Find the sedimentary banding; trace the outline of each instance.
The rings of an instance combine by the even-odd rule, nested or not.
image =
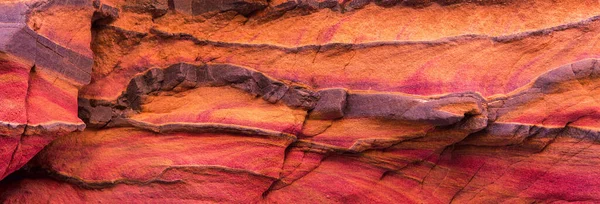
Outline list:
[[[58,78],[55,73],[33,67],[27,67],[22,59],[3,54],[0,57],[0,84],[4,90],[0,92],[1,103],[0,124],[0,142],[2,146],[0,157],[2,164],[0,168],[0,178],[4,178],[9,174],[17,170],[55,138],[76,131],[82,131],[86,125],[77,117],[77,90],[76,86],[65,80]]]
[[[376,1],[362,0],[336,1],[252,0],[208,1],[193,0],[13,1],[0,3],[0,27],[10,28],[0,34],[0,88],[0,129],[0,201],[4,203],[58,202],[67,203],[98,202],[167,202],[279,203],[292,200],[299,203],[392,203],[599,202],[600,180],[598,104],[594,96],[599,94],[598,31],[598,1],[412,1]]]
[[[88,30],[91,23],[91,16],[94,11],[90,1],[52,1],[50,2],[27,3],[21,2],[7,2],[2,4],[1,8],[5,18],[0,18],[0,27],[2,27],[3,31],[0,37],[0,51],[24,59],[30,67],[35,64],[39,69],[46,69],[51,70],[65,78],[73,81],[73,83],[80,85],[84,85],[89,83],[93,60],[88,45],[87,49],[78,47],[77,51],[53,41],[42,34],[47,34],[56,35],[52,33],[43,33],[47,30],[34,30],[39,28],[31,28],[28,14],[40,12],[50,12],[59,9],[72,9],[72,6],[81,6],[88,5],[89,20],[87,18]],[[82,21],[86,22],[86,19],[77,19],[77,21]],[[70,41],[74,41],[72,37]]]
[[[122,96],[113,103],[94,102],[97,104],[81,106],[82,112],[88,114],[85,119],[98,118],[91,121],[100,121],[97,125],[104,126],[114,117],[112,113],[125,112],[127,108],[141,112],[144,99],[149,97],[160,98],[161,92],[180,92],[199,87],[207,87],[205,91],[229,90],[229,88],[216,88],[227,85],[259,97],[271,103],[276,103],[280,100],[289,107],[310,110],[309,119],[322,120],[331,120],[344,117],[353,118],[375,118],[430,123],[440,126],[455,124],[467,116],[482,116],[477,123],[480,129],[486,126],[488,114],[488,104],[492,109],[489,121],[512,122],[503,116],[520,107],[540,101],[540,97],[563,97],[567,94],[572,94],[572,97],[587,97],[587,92],[595,90],[594,80],[597,69],[597,60],[589,59],[560,67],[540,76],[530,84],[512,93],[503,96],[499,95],[486,99],[475,93],[462,93],[425,97],[395,93],[364,92],[341,89],[332,89],[314,90],[302,85],[294,86],[271,78],[253,70],[231,65],[203,65],[177,64],[164,69],[153,69],[133,79]],[[582,114],[580,110],[587,110],[596,103],[591,99],[581,107],[586,109],[577,109],[578,106],[566,104],[561,106],[568,106],[575,112],[564,120],[560,126],[585,119],[594,120],[593,111]],[[529,117],[545,119],[549,117],[532,115]]]
[[[490,109],[490,118],[498,122],[508,122],[539,125],[543,126],[560,127],[568,125],[593,129],[597,129],[598,125],[597,100],[593,97],[598,89],[598,76],[599,64],[597,59],[589,59],[562,66],[543,74],[526,86],[505,96],[500,95],[492,98],[488,104]]]
[[[244,68],[230,65],[204,65],[200,66],[181,63],[163,69],[153,69],[132,79],[123,95],[111,103],[92,101],[93,105],[85,99],[81,99],[80,114],[84,120],[102,128],[115,118],[131,117],[154,123],[164,121],[178,120],[177,118],[167,119],[159,117],[160,113],[143,116],[145,111],[152,113],[160,109],[153,110],[153,106],[167,108],[159,111],[164,113],[168,110],[173,114],[177,114],[172,110],[183,109],[179,106],[170,108],[168,104],[183,104],[182,101],[219,99],[222,95],[235,94],[229,87],[217,88],[226,85],[239,89],[270,103],[282,102],[291,108],[309,109],[313,119],[330,120],[346,116],[357,118],[378,118],[428,123],[440,126],[455,124],[461,120],[467,115],[483,115],[484,117],[478,122],[481,127],[485,126],[487,115],[483,97],[475,93],[452,94],[443,96],[424,97],[387,93],[348,93],[342,89],[311,90],[305,86],[289,84],[272,79],[258,72]],[[226,107],[230,109],[246,102],[239,101],[227,106],[227,101],[236,101],[235,95],[213,105],[206,104],[205,107],[197,107],[192,110],[198,111],[199,115],[189,119],[184,119],[190,115],[182,112],[183,122],[213,122],[218,119],[210,116],[215,114],[206,111],[219,111],[218,107]],[[159,101],[162,92],[173,92],[181,92],[184,96],[180,99],[168,99],[164,102]],[[280,131],[287,131],[292,134],[298,133],[301,128],[298,123],[295,128],[285,127],[280,128],[272,127]],[[280,109],[301,118],[307,113],[286,108]],[[297,123],[305,119],[290,118],[290,122]],[[268,103],[258,103],[255,109],[259,110],[265,105],[258,105]],[[190,96],[197,92],[200,98]],[[143,112],[136,115],[134,111]],[[246,120],[240,125],[250,122]],[[195,106],[187,105],[190,109]],[[206,86],[201,90],[194,90]],[[254,106],[249,103],[245,106]],[[211,92],[216,95],[211,96]]]
[[[538,76],[559,66],[588,58],[596,58],[598,52],[593,44],[596,35],[594,31],[598,26],[598,22],[593,19],[586,23],[526,33],[502,37],[488,37],[464,36],[435,41],[346,43],[315,44],[296,47],[283,47],[271,44],[236,43],[216,41],[205,41],[186,34],[158,34],[159,38],[154,38],[150,35],[139,39],[135,45],[111,45],[128,51],[123,57],[99,58],[99,69],[106,70],[106,74],[94,76],[94,82],[82,90],[82,95],[88,98],[110,100],[117,96],[124,86],[135,74],[152,67],[165,67],[178,62],[199,63],[226,63],[253,69],[275,78],[297,82],[320,88],[331,88],[340,87],[356,90],[372,90],[398,92],[425,95],[473,91],[478,92],[487,97],[496,94],[505,94],[525,85]],[[119,86],[106,86],[104,84],[118,82]],[[107,33],[114,32],[108,29],[99,32]],[[259,58],[253,53],[261,53]],[[114,49],[106,48],[108,52]]]

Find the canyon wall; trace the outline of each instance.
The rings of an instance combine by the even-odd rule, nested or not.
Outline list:
[[[0,6],[0,202],[5,203],[453,203],[600,203],[600,136],[600,56],[600,1],[588,0],[216,0],[2,0]]]

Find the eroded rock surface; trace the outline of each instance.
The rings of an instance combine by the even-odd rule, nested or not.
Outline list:
[[[600,106],[595,97],[600,94],[599,1],[590,1],[432,0],[350,0],[346,1],[246,0],[13,0],[0,2],[0,183],[0,201],[4,203],[148,203],[211,203],[529,203],[600,202],[600,144]]]
[[[92,52],[89,46],[91,36],[90,32],[93,14],[95,9],[90,2],[82,1],[6,1],[0,2],[0,66],[0,83],[2,87],[0,94],[0,142],[2,151],[0,153],[0,179],[21,167],[47,144],[57,137],[75,131],[82,131],[86,125],[77,117],[77,104],[78,90],[90,81],[93,61]],[[74,17],[67,23],[62,22],[68,16]]]

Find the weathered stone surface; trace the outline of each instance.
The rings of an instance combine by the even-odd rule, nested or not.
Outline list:
[[[600,105],[595,97],[600,94],[599,0],[548,0],[526,1],[494,0],[149,0],[8,0],[0,3],[0,203],[290,203],[499,203],[600,203],[600,145]]]
[[[318,92],[319,99],[313,110],[311,112],[309,116],[316,119],[331,120],[341,118],[344,116],[344,112],[346,108],[347,100],[347,94],[346,90],[342,89],[325,89]]]
[[[0,80],[4,90],[0,94],[2,99],[0,125],[0,142],[2,146],[0,154],[0,160],[3,165],[0,166],[0,178],[4,178],[10,173],[20,168],[39,151],[54,139],[62,135],[75,131],[81,131],[85,126],[77,116],[77,88],[72,84],[44,71],[26,67],[16,58],[4,56],[0,61]]]
[[[90,82],[91,69],[93,62],[89,42],[84,36],[91,36],[89,32],[92,14],[94,10],[87,1],[2,1],[0,5],[0,60],[0,104],[0,164],[0,180],[20,168],[39,151],[46,145],[56,138],[74,131],[81,131],[86,126],[77,116],[77,100],[78,88]],[[75,19],[60,19],[64,25],[53,25],[56,19],[71,14]],[[70,33],[62,33],[64,26],[75,26],[70,28]],[[70,39],[66,42],[62,37],[70,34]],[[85,30],[86,34],[77,33],[79,29]],[[77,11],[69,11],[73,7],[77,7]]]
[[[130,1],[122,2],[126,4],[121,7],[124,10],[136,13],[147,13],[151,14],[152,17],[157,18],[162,16],[166,14],[170,8],[169,2],[171,1],[168,0],[133,0],[135,1]]]
[[[268,5],[267,1],[261,0],[222,0],[218,1],[212,0],[173,0],[173,8],[178,11],[188,14],[196,15],[200,15],[209,12],[214,12],[235,11],[243,15],[247,15],[257,10],[264,8]]]
[[[562,66],[542,75],[528,85],[520,90],[504,96],[499,96],[490,102],[490,117],[499,122],[515,122],[523,124],[540,125],[544,126],[557,127],[573,126],[594,129],[599,125],[599,115],[597,111],[598,103],[594,97],[597,93],[598,81],[600,66],[595,59],[589,59]]]
[[[80,85],[89,83],[92,64],[93,62],[89,45],[81,45],[89,42],[85,35],[90,36],[89,31],[91,23],[91,16],[94,11],[90,3],[61,1],[52,1],[48,2],[38,1],[25,2],[17,1],[8,1],[1,4],[2,10],[6,10],[5,15],[5,19],[0,19],[0,27],[4,28],[0,37],[0,51],[21,58],[26,61],[31,65],[35,64],[39,69],[48,69],[60,74],[67,79],[73,80]],[[71,13],[79,19],[73,19],[68,23],[62,22],[63,25],[49,24],[61,19],[57,19],[57,16],[64,16],[61,12]],[[70,27],[71,36],[66,43],[62,35],[70,35],[66,33],[55,33],[64,29],[70,24],[76,28]],[[68,7],[75,5],[81,6],[81,9],[71,12],[67,11]],[[84,34],[84,36],[79,36],[79,29],[89,32]]]

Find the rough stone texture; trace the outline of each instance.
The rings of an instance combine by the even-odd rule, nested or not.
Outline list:
[[[311,112],[309,116],[312,118],[330,120],[341,118],[344,116],[344,112],[346,108],[347,94],[346,90],[342,89],[326,89],[318,91],[319,99],[313,110]]]
[[[548,0],[526,1],[498,0],[181,0],[9,0],[0,2],[0,203],[403,203],[600,203],[600,105],[595,97],[600,95],[600,1],[591,0]]]
[[[0,61],[0,125],[0,179],[20,168],[46,145],[59,136],[75,131],[82,131],[85,125],[77,116],[77,99],[78,91],[82,85],[89,83],[92,69],[92,52],[89,46],[93,9],[91,2],[83,1],[6,1],[0,2]],[[66,16],[72,16],[68,21]],[[66,41],[65,36],[71,37]],[[57,24],[59,19],[62,24]]]

